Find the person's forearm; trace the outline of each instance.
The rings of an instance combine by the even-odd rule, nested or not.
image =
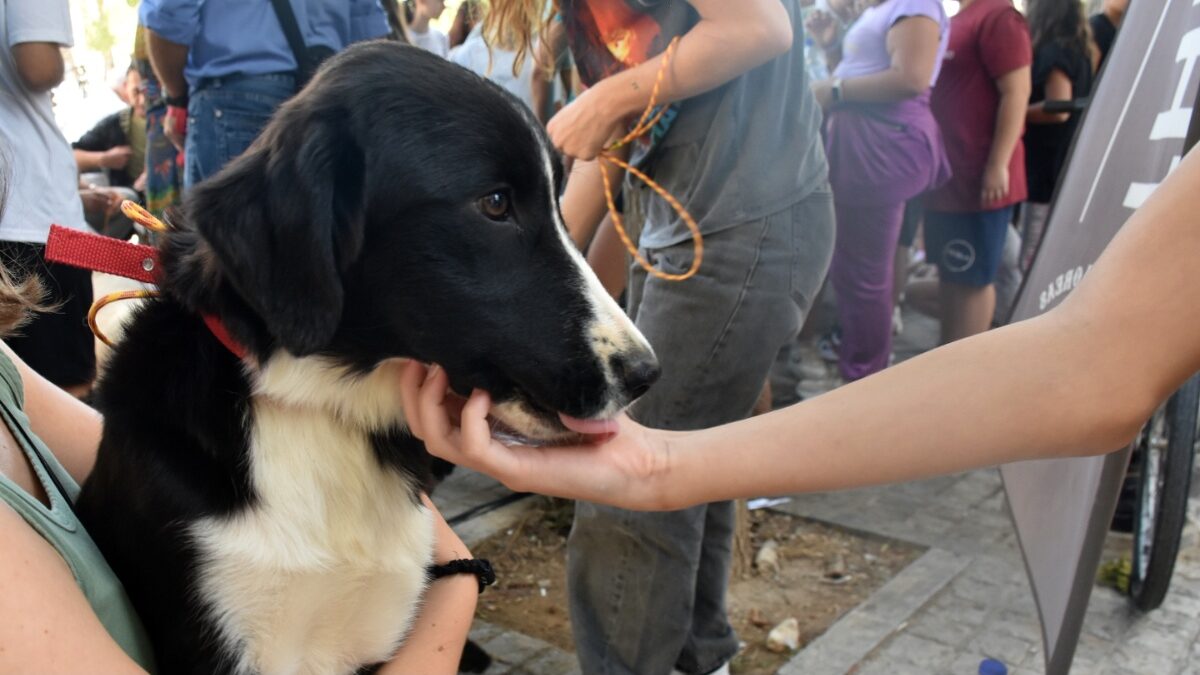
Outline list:
[[[1052,69],[1046,79],[1044,87],[1044,100],[1028,106],[1026,114],[1026,124],[1059,124],[1067,122],[1071,115],[1065,112],[1057,113],[1050,113],[1045,111],[1045,101],[1070,101],[1073,97],[1073,84],[1063,71],[1059,69]]]
[[[791,408],[716,429],[694,433],[697,449],[673,453],[680,469],[669,472],[665,494],[671,506],[727,499],[743,495],[825,491],[917,479],[1048,455],[1110,451],[1123,447],[1137,427],[1123,411],[1119,383],[1102,381],[1076,340],[1085,337],[1090,327],[1040,319],[994,331],[954,343]],[[701,485],[697,494],[674,494],[671,490]],[[930,418],[937,420],[936,433],[929,434]],[[705,478],[722,475],[720,482]]]
[[[183,97],[189,92],[184,72],[190,47],[166,40],[149,29],[145,29],[148,53],[152,68],[167,95],[174,97]]]
[[[78,171],[82,172],[97,171],[104,168],[102,161],[104,154],[102,151],[90,151],[78,149],[74,149],[73,152]]]
[[[842,101],[853,103],[887,103],[905,100],[918,96],[928,90],[928,80],[923,85],[914,81],[911,76],[895,68],[857,77],[842,80]]]
[[[1070,114],[1065,112],[1059,113],[1053,113],[1045,111],[1045,101],[1028,105],[1026,113],[1026,123],[1039,125],[1060,124],[1067,122],[1070,118]]]
[[[414,673],[432,675],[457,673],[463,650],[474,614],[478,595],[478,581],[474,575],[461,574],[443,578],[432,583],[424,595],[420,612],[399,653],[378,671],[380,675],[410,675]]]
[[[1007,91],[1002,91],[997,110],[997,118],[987,162],[988,166],[1008,167],[1017,143],[1021,140],[1029,95],[1029,90],[1012,89]]]
[[[627,252],[609,213],[605,216],[587,251],[587,262],[599,279],[606,290],[614,299],[618,299],[625,288],[628,275]]]
[[[406,675],[414,673],[425,675],[454,674],[458,672],[458,667],[473,618],[479,592],[478,578],[470,574],[456,574],[433,581],[425,592],[418,615],[399,652],[378,671],[381,675]],[[471,557],[470,552],[440,514],[427,495],[422,495],[422,501],[435,518],[435,562],[442,563]]]
[[[687,99],[715,88],[787,51],[792,47],[791,23],[786,10],[777,0],[746,0],[725,4],[728,0],[689,0],[700,11],[701,20],[681,38],[659,92],[658,102],[667,102]],[[604,100],[613,119],[640,114],[648,104],[662,65],[664,54],[605,79],[594,86],[604,88]]]
[[[601,172],[602,168],[598,160],[582,161],[578,160],[573,163],[560,204],[563,218],[572,239],[577,247],[582,250],[588,246],[608,209]],[[608,165],[609,179],[615,194],[620,192],[624,172],[612,165]]]

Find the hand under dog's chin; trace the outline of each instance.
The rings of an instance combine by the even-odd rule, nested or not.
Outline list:
[[[502,441],[536,446],[576,444],[599,441],[612,435],[608,431],[583,433],[569,429],[559,417],[551,418],[545,413],[533,408],[519,398],[494,404],[490,411],[493,436]]]

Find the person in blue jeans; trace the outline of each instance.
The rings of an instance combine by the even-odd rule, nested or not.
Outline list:
[[[168,108],[164,123],[167,133],[185,152],[184,190],[214,174],[249,146],[276,108],[297,91],[297,64],[271,2],[246,2],[242,0],[142,0],[139,17],[145,27],[150,61],[163,89]],[[337,52],[354,42],[388,35],[386,16],[376,0],[289,0],[304,42],[307,48],[324,47]]]

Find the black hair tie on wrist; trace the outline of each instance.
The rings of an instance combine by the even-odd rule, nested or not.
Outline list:
[[[433,581],[447,576],[461,574],[471,574],[477,577],[480,594],[488,586],[494,584],[496,580],[496,575],[489,561],[485,559],[456,559],[443,564],[431,565],[427,568],[427,572]]]

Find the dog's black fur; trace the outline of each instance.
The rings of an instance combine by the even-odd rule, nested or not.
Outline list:
[[[607,414],[644,390],[657,371],[644,342],[601,357],[588,333],[597,313],[574,254],[564,246],[556,194],[563,175],[542,131],[513,99],[477,77],[420,50],[381,42],[352,47],[326,64],[305,90],[281,108],[249,151],[190,194],[160,247],[164,294],[136,313],[98,386],[96,401],[107,419],[98,460],[77,504],[81,518],[123,582],[150,634],[162,673],[207,673],[235,669],[237,647],[221,639],[196,582],[204,564],[187,527],[201,519],[231,517],[255,508],[262,496],[251,472],[257,369],[281,353],[338,364],[350,374],[366,374],[395,356],[443,364],[456,391],[484,388],[498,401],[520,401],[547,427],[563,431],[557,413],[583,418]],[[417,501],[430,465],[423,447],[399,426],[367,430],[380,470],[409,476],[411,490],[394,498]],[[245,362],[229,352],[205,327],[201,314],[216,315],[249,353]],[[617,393],[605,373],[617,373]],[[510,211],[497,216],[505,199]]]

